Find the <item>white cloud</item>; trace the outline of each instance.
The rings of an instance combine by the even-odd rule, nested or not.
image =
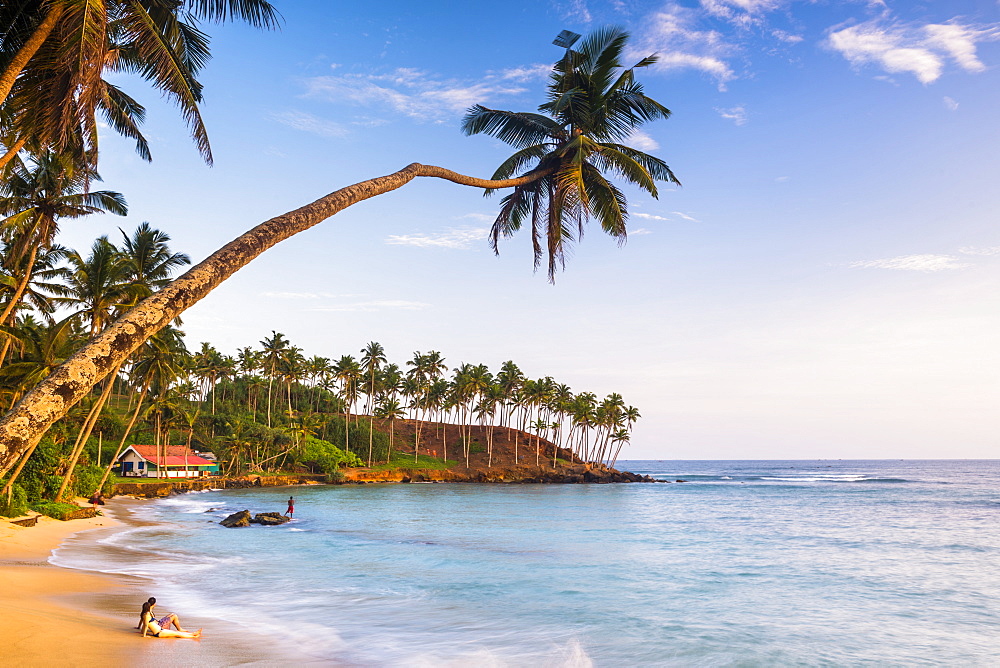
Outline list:
[[[971,265],[960,262],[957,257],[949,255],[923,254],[919,254],[867,261],[859,261],[850,263],[846,266],[853,268],[869,268],[929,272],[933,272],[965,268]]]
[[[787,176],[780,176],[775,178],[775,182],[780,183],[784,183],[789,181],[791,177]]]
[[[738,106],[726,109],[718,108],[715,109],[723,119],[732,120],[737,126],[741,126],[747,123],[747,112],[743,106]]]
[[[724,89],[726,82],[734,78],[734,73],[724,59],[733,48],[723,39],[721,32],[713,30],[701,30],[696,27],[699,17],[693,10],[671,3],[659,12],[655,13],[646,21],[647,27],[640,39],[636,55],[657,52],[660,57],[654,68],[660,71],[695,69],[711,75],[718,83],[720,89]]]
[[[674,219],[654,214],[632,212],[631,216],[650,220],[670,222]],[[692,222],[701,222],[696,219],[688,215],[681,212],[673,211],[672,214],[684,220]]]
[[[546,80],[552,71],[552,65],[546,64],[534,64],[532,65],[506,69],[500,72],[500,78],[520,82],[524,82],[542,80]]]
[[[422,302],[399,300],[377,300],[375,301],[359,302],[313,308],[309,311],[330,312],[372,312],[390,309],[411,310],[422,310],[432,305]]]
[[[435,248],[468,249],[476,242],[486,239],[488,234],[488,228],[468,228],[456,229],[452,228],[445,232],[434,234],[392,235],[386,238],[385,243],[389,245],[406,245],[424,248]]]
[[[630,236],[644,235],[653,234],[653,231],[646,228],[637,228],[628,232]]]
[[[959,103],[950,97],[946,96],[942,99],[945,105],[949,110],[954,111],[958,109]]]
[[[306,112],[292,111],[273,114],[271,118],[294,129],[330,138],[342,138],[349,134],[348,130],[336,122],[324,120]]]
[[[641,151],[648,152],[657,150],[661,147],[656,140],[643,131],[634,128],[631,133],[624,143]]]
[[[670,212],[676,215],[685,220],[692,222],[700,222],[699,220],[684,213],[676,211]]]
[[[411,117],[426,120],[439,120],[462,113],[475,103],[487,103],[500,97],[512,96],[525,92],[524,88],[504,82],[503,77],[496,75],[487,75],[476,82],[465,82],[441,79],[422,71],[411,68],[399,68],[389,73],[378,75],[364,75],[358,74],[317,76],[306,80],[306,96],[325,100],[336,103],[347,102],[361,106],[384,107]]]
[[[711,15],[722,18],[742,27],[747,27],[760,24],[763,22],[759,14],[775,10],[784,4],[783,0],[701,0],[702,7]]]
[[[494,214],[476,213],[470,213],[459,216],[457,216],[456,219],[470,219],[479,221],[492,223],[496,219],[496,215]]]
[[[792,34],[780,29],[775,29],[771,31],[771,35],[781,41],[790,44],[796,44],[804,41],[804,37]]]
[[[560,4],[560,10],[565,18],[576,20],[585,23],[590,23],[593,19],[585,0],[566,0]]]
[[[925,85],[934,82],[942,75],[947,60],[951,60],[966,72],[976,73],[986,68],[976,55],[976,42],[998,39],[1000,35],[1000,24],[984,28],[975,28],[954,22],[945,24],[909,25],[897,24],[885,25],[883,20],[878,19],[830,32],[827,44],[856,66],[876,64],[889,73],[910,73]]]
[[[963,254],[977,256],[987,256],[1000,255],[1000,246],[995,246],[993,247],[964,247],[959,249],[959,252]]]

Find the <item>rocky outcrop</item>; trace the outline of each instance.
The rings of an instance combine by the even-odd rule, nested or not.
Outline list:
[[[111,496],[120,495],[128,495],[146,498],[163,498],[175,493],[213,489],[230,489],[283,486],[302,484],[317,484],[326,479],[323,475],[302,474],[300,475],[263,476],[254,475],[228,478],[203,478],[160,480],[155,479],[139,480],[132,482],[117,483]]]
[[[501,466],[484,469],[470,469],[462,468],[447,470],[399,469],[386,471],[362,469],[350,469],[343,471],[343,482],[357,484],[394,482],[398,483],[429,482],[509,483],[516,484],[578,484],[591,483],[604,484],[611,483],[656,482],[650,477],[605,467],[591,467],[579,464],[555,469],[531,466]]]
[[[257,513],[249,522],[269,526],[273,526],[283,524],[290,521],[290,518],[275,512],[267,512],[265,513]]]
[[[250,526],[251,520],[251,516],[249,510],[244,510],[233,514],[220,521],[221,525],[228,528],[237,528]]]

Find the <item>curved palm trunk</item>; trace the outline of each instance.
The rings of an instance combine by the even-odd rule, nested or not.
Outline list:
[[[109,464],[106,468],[98,487],[99,490],[104,486],[114,466],[115,462],[120,455],[129,436],[137,420],[144,400],[149,388],[149,384],[147,382],[140,393],[136,408],[132,415],[120,442]]]
[[[55,3],[41,23],[37,26],[31,36],[21,47],[4,70],[0,78],[0,104],[6,101],[18,76],[38,50],[48,38],[61,17],[65,7],[60,3]]]
[[[351,205],[400,188],[418,176],[442,178],[459,184],[482,188],[504,188],[527,184],[545,176],[548,172],[534,172],[519,178],[503,180],[479,179],[459,174],[443,168],[414,163],[395,173],[361,182],[338,190],[310,204],[262,223],[223,247],[164,288],[141,302],[76,353],[27,394],[0,421],[0,477],[9,470],[18,456],[34,444],[56,420],[62,417],[99,381],[121,365],[142,343],[207,294],[226,279],[272,246],[319,223]]]
[[[25,270],[25,272],[9,302],[0,317],[0,325],[6,325],[9,319],[19,304],[26,291],[31,279],[38,248],[38,244],[32,244]]]

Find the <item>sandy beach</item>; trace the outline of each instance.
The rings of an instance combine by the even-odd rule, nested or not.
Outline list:
[[[25,528],[0,521],[0,642],[5,647],[3,666],[75,667],[108,666],[260,666],[301,665],[313,662],[309,657],[290,655],[285,647],[278,651],[260,637],[249,638],[240,628],[214,619],[198,617],[195,611],[174,610],[163,599],[158,611],[178,613],[185,628],[205,628],[205,636],[199,640],[143,638],[135,629],[139,607],[148,596],[156,594],[156,584],[142,579],[62,568],[49,563],[50,554],[70,537],[90,543],[130,526],[129,505],[143,502],[130,499],[114,499],[104,508],[105,517],[64,522],[42,516],[35,527]]]

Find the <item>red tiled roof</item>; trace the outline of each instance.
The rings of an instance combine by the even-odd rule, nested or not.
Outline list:
[[[215,462],[196,455],[184,445],[157,446],[153,445],[141,445],[135,444],[130,446],[144,459],[156,465],[175,466],[184,466],[185,462],[189,466],[214,466]],[[163,457],[158,456],[161,452],[166,456]]]
[[[164,466],[184,466],[185,464],[189,466],[211,466],[216,463],[206,459],[195,455],[189,455],[186,459],[182,456],[168,456],[164,458],[154,457],[143,457],[148,461],[159,466],[162,458]]]

